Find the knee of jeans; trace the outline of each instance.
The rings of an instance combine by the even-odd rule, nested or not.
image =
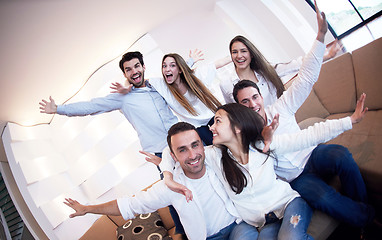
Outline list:
[[[291,216],[289,221],[290,223],[293,227],[294,228],[296,228],[298,225],[301,219],[301,215],[295,214],[297,215],[293,215]]]

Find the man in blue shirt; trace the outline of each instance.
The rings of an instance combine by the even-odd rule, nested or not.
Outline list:
[[[162,97],[149,83],[144,77],[145,67],[142,54],[139,52],[127,52],[122,58],[119,65],[126,79],[131,84],[128,88],[129,94],[112,93],[104,97],[99,98],[95,98],[90,101],[80,102],[62,105],[56,105],[52,97],[49,98],[49,101],[43,99],[40,103],[41,113],[53,114],[55,113],[68,116],[80,116],[93,115],[117,110],[121,110],[124,115],[137,132],[143,151],[150,152],[160,155],[163,149],[167,146],[166,141],[167,131],[172,125],[178,121],[176,117],[169,108],[166,102]]]

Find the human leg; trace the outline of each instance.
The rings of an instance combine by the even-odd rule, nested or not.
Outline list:
[[[374,208],[364,202],[367,199],[365,186],[357,166],[348,150],[342,146],[338,145],[319,145],[313,152],[304,169],[300,176],[291,182],[290,184],[312,207],[320,210],[339,220],[352,225],[362,227],[372,220],[374,216]],[[339,174],[341,183],[344,187],[346,196],[339,193],[332,187],[327,184],[323,179],[329,176],[334,176]]]
[[[243,221],[239,224],[236,225],[232,230],[230,234],[228,239],[231,240],[254,240],[258,239],[258,236],[259,234],[256,227],[250,225]]]
[[[281,227],[281,220],[278,220],[278,221],[266,225],[260,229],[259,230],[259,235],[258,240],[277,240],[278,235],[280,227]]]
[[[289,203],[285,210],[283,219],[278,234],[278,240],[287,239],[314,239],[307,233],[307,229],[309,225],[311,218],[312,214],[312,210],[305,200],[300,197],[296,197],[293,201]]]

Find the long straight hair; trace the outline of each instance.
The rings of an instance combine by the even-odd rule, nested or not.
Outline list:
[[[175,53],[165,54],[162,60],[162,64],[167,57],[173,57],[177,65],[181,72],[180,75],[180,80],[185,83],[189,91],[191,91],[195,96],[199,98],[201,102],[213,112],[216,113],[217,109],[221,104],[213,95],[209,90],[202,82],[202,81],[195,76],[193,72],[181,56]],[[165,81],[169,89],[177,101],[191,114],[195,116],[199,115],[199,114],[184,96],[177,91],[173,84],[169,84]],[[163,77],[165,77],[162,70]]]
[[[229,47],[230,53],[232,50],[232,45],[236,42],[240,42],[244,44],[247,48],[250,53],[251,57],[250,68],[263,76],[266,80],[270,82],[275,86],[277,93],[277,97],[279,98],[285,90],[285,88],[280,78],[274,68],[266,59],[262,54],[255,46],[253,43],[243,36],[239,35],[238,35],[231,40]]]
[[[227,114],[231,126],[231,130],[235,133],[235,128],[240,129],[241,143],[242,147],[241,151],[245,153],[249,152],[250,145],[258,151],[262,153],[262,150],[256,147],[256,142],[260,141],[264,141],[261,133],[264,127],[265,123],[264,119],[257,113],[251,109],[240,104],[236,103],[230,103],[221,106],[217,110],[224,110]],[[243,171],[244,169],[228,152],[228,148],[222,144],[218,146],[222,151],[222,162],[223,170],[225,177],[231,188],[236,194],[240,194],[247,185],[248,181]],[[270,155],[269,150],[265,155]]]

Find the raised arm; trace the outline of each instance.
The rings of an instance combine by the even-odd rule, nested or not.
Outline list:
[[[117,216],[121,215],[120,211],[118,207],[117,200],[113,200],[109,202],[101,204],[93,205],[83,205],[81,204],[77,201],[70,198],[66,198],[64,204],[65,204],[75,210],[75,213],[71,214],[70,213],[70,218],[76,217],[78,216],[82,216],[89,213],[107,215],[112,215]]]
[[[318,26],[318,31],[316,39],[321,42],[324,43],[325,36],[328,29],[328,25],[326,19],[325,13],[320,11],[317,5],[316,1],[314,1],[315,5],[316,14]]]
[[[57,112],[57,105],[56,105],[54,100],[50,95],[49,100],[49,101],[42,99],[43,100],[39,103],[41,112],[39,113],[54,114]]]

